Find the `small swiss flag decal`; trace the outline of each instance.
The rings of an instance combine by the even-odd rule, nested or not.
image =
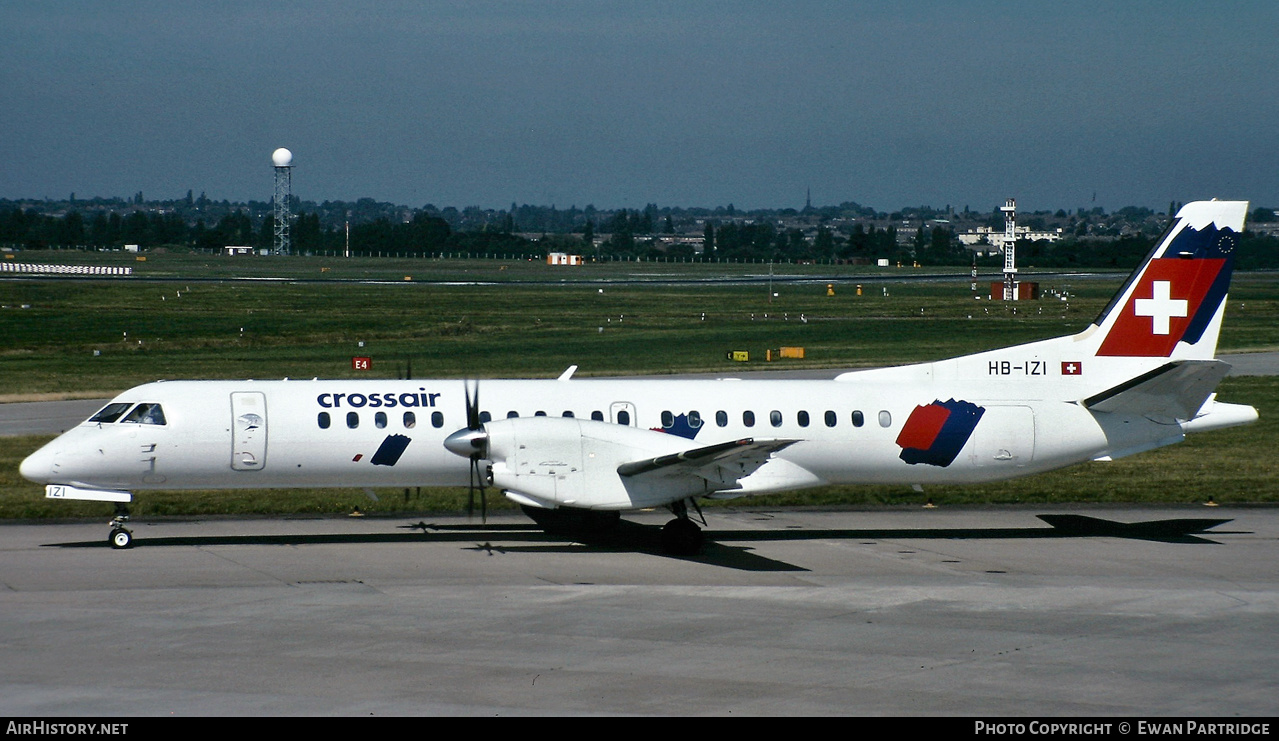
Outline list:
[[[1061,375],[1066,376],[1082,375],[1082,365],[1080,362],[1070,361],[1063,361],[1061,364]]]

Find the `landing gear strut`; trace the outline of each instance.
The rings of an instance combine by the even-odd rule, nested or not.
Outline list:
[[[690,520],[686,501],[682,500],[672,503],[669,507],[676,518],[667,523],[662,529],[662,546],[670,555],[685,556],[695,555],[700,551],[704,541],[704,537],[700,527]],[[703,525],[706,521],[702,517]]]
[[[125,549],[131,547],[133,538],[132,531],[126,525],[130,519],[127,507],[121,504],[116,507],[116,515],[109,524],[112,528],[107,540],[113,549]]]

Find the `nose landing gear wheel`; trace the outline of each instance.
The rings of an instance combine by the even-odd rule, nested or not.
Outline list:
[[[117,504],[116,515],[109,524],[111,529],[108,539],[110,546],[115,549],[131,548],[133,536],[126,524],[129,520],[128,508],[121,504]]]
[[[114,528],[109,535],[109,542],[112,548],[117,549],[125,549],[131,547],[132,541],[132,535],[130,531],[124,528]]]

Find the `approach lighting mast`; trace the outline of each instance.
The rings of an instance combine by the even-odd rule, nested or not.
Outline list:
[[[1004,279],[1003,300],[1008,301],[1017,299],[1015,248],[1016,234],[1016,206],[1014,198],[1009,198],[1001,209],[1005,216],[1005,234],[1003,238],[1004,264]]]
[[[278,148],[273,153],[272,157],[275,173],[274,206],[274,253],[279,254],[291,254],[290,222],[292,152],[285,148]]]

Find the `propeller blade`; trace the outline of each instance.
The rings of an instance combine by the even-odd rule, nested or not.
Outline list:
[[[468,488],[468,497],[467,514],[469,520],[472,517],[474,512],[475,476],[478,463],[476,459],[472,458],[470,465],[470,478]]]
[[[465,388],[467,429],[472,430],[480,430],[479,391],[478,381],[474,382],[474,392],[472,395],[472,382],[467,381]]]
[[[480,497],[481,521],[486,523],[487,515],[487,502],[485,485],[479,470],[479,462],[487,455],[487,441],[480,415],[478,381],[466,381],[464,385],[467,427],[465,435],[461,430],[448,437],[445,442],[445,447],[460,455],[466,455],[470,460],[467,518],[474,516],[475,494],[478,485]]]

